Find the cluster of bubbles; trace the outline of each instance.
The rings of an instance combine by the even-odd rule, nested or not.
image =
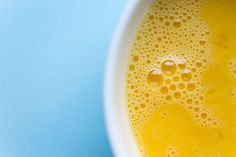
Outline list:
[[[233,60],[229,62],[229,66],[230,76],[232,79],[236,78],[236,60]],[[232,88],[232,92],[231,94],[233,101],[233,103],[236,103],[236,88],[234,88],[233,90]]]
[[[147,84],[154,90],[159,91],[161,98],[158,103],[165,104],[169,102],[176,103],[182,105],[189,111],[192,113],[193,117],[199,124],[203,126],[216,125],[219,123],[205,107],[204,108],[203,102],[204,96],[202,91],[197,87],[202,85],[194,79],[198,75],[195,75],[196,71],[190,71],[188,67],[185,62],[181,62],[177,63],[172,60],[168,59],[163,61],[162,61],[158,68],[158,69],[150,71],[147,75]],[[196,66],[198,69],[198,64],[200,65],[203,63],[199,62]]]
[[[133,132],[139,145],[142,146],[142,142],[140,138],[140,131],[144,122],[157,110],[159,106],[172,103],[182,105],[190,114],[195,122],[201,126],[214,127],[220,124],[220,121],[216,119],[212,113],[208,110],[204,104],[204,91],[206,87],[200,82],[200,77],[202,73],[211,62],[211,54],[210,56],[211,47],[207,41],[209,34],[207,27],[199,16],[199,9],[201,5],[200,1],[196,0],[155,0],[153,4],[139,27],[131,48],[129,55],[129,63],[127,73],[126,83],[128,111]],[[144,150],[142,150],[144,155],[145,154]]]
[[[178,149],[177,149],[173,147],[169,147],[167,150],[167,157],[178,157],[179,155]]]
[[[231,60],[233,61],[230,61],[229,66],[230,75],[232,78],[236,78],[236,61],[235,60]]]

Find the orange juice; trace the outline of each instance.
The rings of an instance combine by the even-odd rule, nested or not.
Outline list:
[[[154,0],[149,10],[143,19],[138,29],[129,54],[126,76],[126,92],[127,112],[132,132],[140,153],[144,157],[236,157],[236,0]]]

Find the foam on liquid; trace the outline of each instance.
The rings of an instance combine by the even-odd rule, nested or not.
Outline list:
[[[221,26],[215,28],[215,25],[225,20],[227,25],[232,25],[224,29],[235,29],[232,23],[236,23],[236,19],[232,18],[233,21],[228,21],[222,17],[216,21],[213,16],[215,9],[220,8],[220,0],[206,0],[202,1],[198,0],[155,0],[153,4],[143,20],[138,30],[130,52],[127,73],[127,82],[126,86],[127,94],[127,102],[129,118],[133,133],[142,156],[169,157],[185,156],[224,157],[236,157],[236,146],[229,147],[225,151],[223,145],[232,144],[236,145],[236,141],[231,143],[229,139],[222,139],[222,136],[236,140],[236,123],[236,118],[233,114],[236,110],[236,86],[234,78],[236,78],[236,51],[235,46],[230,46],[236,44],[236,31],[232,34],[232,39],[231,43],[227,43],[224,38],[229,38],[228,34],[225,36],[225,30],[220,30]],[[226,5],[223,9],[236,8],[235,2],[229,0],[221,5]],[[233,9],[227,14],[221,13],[226,16],[235,16]],[[217,67],[222,65],[227,68]],[[228,118],[225,114],[231,114]]]

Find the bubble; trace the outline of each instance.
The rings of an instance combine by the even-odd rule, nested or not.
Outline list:
[[[192,77],[192,75],[190,71],[188,70],[184,70],[186,71],[182,72],[181,77],[183,81],[190,81]]]
[[[206,43],[206,41],[204,40],[200,40],[199,43],[201,46],[205,45]]]
[[[165,83],[166,81],[166,84],[170,84],[171,83],[171,79],[166,79]]]
[[[130,72],[131,71],[134,71],[135,67],[132,63],[129,67]]]
[[[181,93],[179,92],[175,92],[174,95],[174,97],[178,99],[179,98],[181,97]]]
[[[195,112],[199,112],[200,110],[200,108],[199,107],[195,107],[194,110]]]
[[[207,117],[207,113],[201,113],[201,118],[205,119]]]
[[[146,63],[149,64],[152,62],[149,60],[147,60]]]
[[[199,101],[197,101],[193,102],[197,105],[199,104]]]
[[[152,16],[151,14],[149,17],[149,20],[153,20],[154,18],[153,14]]]
[[[168,87],[164,86],[162,88],[161,86],[160,92],[163,94],[167,94],[168,92]]]
[[[166,100],[169,101],[173,98],[169,95],[167,97],[166,95]]]
[[[135,39],[140,40],[141,38],[141,36],[137,36],[137,38]]]
[[[163,72],[164,73],[168,75],[173,75],[176,71],[176,65],[174,61],[170,60],[165,60],[161,65],[161,69]]]
[[[192,68],[191,70],[192,72],[196,72],[198,70],[196,68]]]
[[[181,83],[178,85],[179,89],[184,89],[185,88],[185,84],[183,83]]]
[[[200,96],[199,99],[202,100],[205,98],[202,96]]]
[[[187,85],[187,89],[190,91],[196,90],[195,89],[196,87],[194,83],[190,83]]]
[[[161,17],[160,16],[159,21],[163,21],[164,19],[165,18]]]
[[[173,77],[173,81],[176,82],[180,81],[179,80],[179,78],[180,77],[177,76]]]
[[[147,106],[144,104],[139,105],[142,107],[140,108],[145,108]]]
[[[191,99],[187,99],[186,103],[187,102],[189,104],[190,104],[194,101]]]
[[[174,16],[170,16],[169,19],[172,20],[174,19]]]
[[[178,65],[179,69],[183,70],[184,68],[185,70],[186,64],[184,63],[179,63]]]
[[[147,81],[149,85],[154,86],[160,86],[163,82],[163,77],[160,71],[161,70],[154,70],[150,72],[147,77]]]
[[[173,83],[171,86],[170,84],[170,88],[172,91],[176,90],[176,87]]]
[[[173,22],[173,26],[176,28],[179,28],[181,25],[181,21],[178,19]]]
[[[139,61],[139,57],[138,56],[134,56],[133,59],[134,62],[138,62]]]
[[[166,23],[165,21],[165,26],[169,26],[170,24],[171,23],[167,21]]]
[[[198,67],[202,67],[202,63],[201,62],[197,62],[196,65]]]

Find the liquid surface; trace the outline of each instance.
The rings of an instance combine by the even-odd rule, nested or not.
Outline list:
[[[129,119],[134,137],[141,155],[144,157],[236,157],[236,38],[236,0],[155,0],[140,25],[130,51],[126,79],[126,96]]]

